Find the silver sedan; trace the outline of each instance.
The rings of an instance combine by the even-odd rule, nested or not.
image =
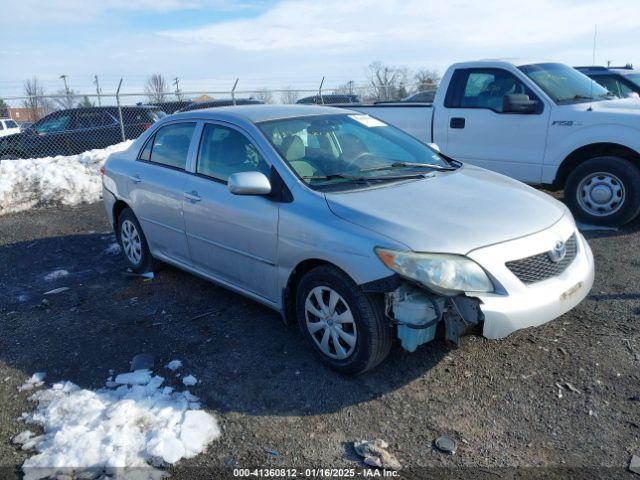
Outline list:
[[[345,373],[361,373],[384,361],[396,337],[403,348],[410,351],[442,334],[455,344],[465,332],[480,331],[489,338],[501,338],[518,329],[543,324],[571,309],[585,297],[593,284],[593,256],[564,204],[515,180],[441,156],[435,149],[369,115],[331,107],[258,105],[201,110],[171,115],[157,122],[125,151],[111,155],[104,166],[103,195],[106,209],[131,269],[137,272],[152,271],[157,261],[169,263],[241,293],[279,311],[286,321],[298,322],[310,347],[332,368]]]

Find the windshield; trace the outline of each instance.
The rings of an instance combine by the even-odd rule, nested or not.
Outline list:
[[[518,68],[531,79],[535,83],[557,104],[579,103],[614,98],[613,94],[585,75],[566,65],[557,63],[542,63],[522,66]]]
[[[438,170],[453,168],[436,151],[400,130],[365,114],[339,114],[333,115],[308,116],[261,122],[258,126],[282,157],[302,180],[313,186],[323,186],[351,182],[394,180],[419,176]]]
[[[640,73],[635,73],[626,75],[624,76],[627,78],[637,85],[640,86]]]

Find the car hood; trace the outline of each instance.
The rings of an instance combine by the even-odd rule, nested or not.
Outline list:
[[[617,99],[605,101],[595,102],[588,104],[592,109],[594,111],[598,111],[616,113],[636,114],[640,114],[640,100],[635,98],[625,98],[623,99]],[[584,107],[586,104],[580,104]]]
[[[553,198],[526,185],[501,175],[470,165],[466,165],[453,172],[438,172],[424,179],[353,191],[324,194],[330,209],[338,217],[400,242],[413,251],[465,254],[474,249],[524,236],[546,229],[558,221],[567,211],[565,206]]]

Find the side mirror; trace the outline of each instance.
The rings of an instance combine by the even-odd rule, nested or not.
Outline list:
[[[263,173],[255,171],[249,172],[241,172],[233,174],[229,177],[227,185],[230,192],[235,195],[267,195],[271,193],[271,185],[269,180]]]
[[[530,114],[536,112],[537,102],[533,100],[530,100],[529,96],[525,94],[507,94],[503,96],[503,113],[511,113]]]
[[[640,94],[639,94],[636,92],[629,92],[625,97],[625,98],[629,98],[640,99]]]

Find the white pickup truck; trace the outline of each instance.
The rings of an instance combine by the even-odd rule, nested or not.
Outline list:
[[[391,103],[349,106],[400,128],[428,143],[435,143],[446,156],[493,170],[527,183],[565,192],[565,201],[579,220],[593,224],[613,226],[629,222],[640,213],[640,101],[636,99],[618,99],[584,75],[564,64],[502,61],[476,61],[454,64],[447,70],[437,91],[433,104]]]

